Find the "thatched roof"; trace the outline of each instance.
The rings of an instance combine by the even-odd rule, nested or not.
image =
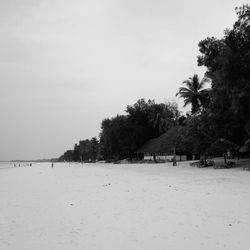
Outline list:
[[[249,140],[245,141],[244,145],[239,149],[239,152],[245,153],[243,152],[249,152],[250,150],[250,139],[247,139]]]
[[[246,147],[248,146],[243,145],[239,150],[239,152],[244,153],[250,151],[250,148]]]
[[[159,138],[154,138],[156,139],[151,139],[148,141],[141,147],[135,152],[137,153],[156,153],[157,151],[157,139]]]
[[[184,145],[183,141],[184,127],[180,126],[175,126],[170,129],[165,133],[159,137],[157,138],[152,139],[147,142],[141,147],[135,152],[137,153],[171,153],[175,147],[176,152],[191,152],[187,145]]]
[[[228,140],[223,138],[220,138],[214,142],[206,151],[208,152],[206,153],[224,153],[228,151],[228,150],[237,149],[239,148],[236,144]]]
[[[250,140],[249,138],[246,142],[245,140],[244,146],[246,146],[249,150],[250,148]]]

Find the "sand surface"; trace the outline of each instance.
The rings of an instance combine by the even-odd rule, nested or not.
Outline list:
[[[106,164],[71,164],[57,163],[53,169],[46,163],[26,167],[6,168],[0,169],[0,249],[5,250],[99,250],[164,250],[168,249],[175,250],[189,249],[196,250],[204,249],[211,250],[221,249],[234,250],[248,250],[250,245],[250,172],[238,168],[217,170],[210,168],[202,169],[191,167],[184,163],[174,167],[169,164],[120,165]]]

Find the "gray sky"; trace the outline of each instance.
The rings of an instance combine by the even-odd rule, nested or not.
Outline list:
[[[197,66],[198,42],[208,36],[222,37],[225,28],[231,28],[237,17],[233,8],[247,2],[238,0],[192,0],[186,1],[150,0],[0,0],[0,113],[1,117],[0,128],[0,160],[19,159],[31,159],[57,157],[80,140],[99,135],[101,120],[123,113],[127,105],[135,103],[139,98],[154,99],[158,102],[175,99],[182,109],[182,100],[176,98],[175,94],[183,81],[197,72],[202,78],[205,69]]]

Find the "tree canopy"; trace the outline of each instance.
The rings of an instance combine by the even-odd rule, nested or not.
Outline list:
[[[231,30],[226,30],[222,39],[217,39],[213,37],[205,39],[199,43],[199,50],[201,54],[198,57],[198,65],[207,67],[206,76],[210,78],[212,82],[211,102],[209,106],[209,111],[213,125],[213,129],[217,136],[218,137],[228,138],[238,144],[242,144],[248,135],[250,120],[250,14],[249,7],[243,6],[240,11],[237,11],[238,19]]]
[[[229,142],[237,146],[241,146],[250,138],[250,9],[248,5],[244,5],[236,9],[236,13],[238,17],[232,29],[227,29],[222,38],[208,37],[198,43],[199,48],[198,65],[206,67],[206,73],[200,82],[198,75],[195,74],[191,77],[183,81],[184,86],[180,87],[176,95],[184,99],[184,106],[191,104],[191,113],[185,116],[181,115],[176,104],[171,102],[165,103],[157,103],[153,100],[140,99],[132,105],[128,105],[125,110],[126,114],[104,119],[101,124],[100,139],[82,140],[79,144],[75,144],[74,149],[66,151],[61,159],[71,160],[94,161],[98,159],[107,160],[118,160],[124,158],[131,158],[135,157],[134,152],[148,141],[161,136],[165,134],[169,131],[176,131],[172,128],[178,125],[181,142],[184,146],[188,146],[190,151],[196,154],[203,154],[214,149],[211,145],[218,147],[218,141]],[[211,88],[204,89],[204,85],[208,80],[211,84]]]
[[[177,97],[178,95],[183,98],[184,98],[184,107],[188,105],[189,104],[191,104],[191,110],[192,114],[196,113],[199,111],[205,110],[208,106],[210,98],[210,89],[203,89],[205,83],[209,81],[209,79],[207,78],[203,78],[200,82],[198,75],[194,73],[193,77],[189,77],[188,79],[183,81],[183,84],[187,85],[185,87],[181,87],[180,86],[179,91],[176,95]]]

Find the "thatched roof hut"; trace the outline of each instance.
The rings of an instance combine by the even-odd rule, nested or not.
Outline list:
[[[231,141],[228,140],[223,138],[220,138],[214,142],[207,150],[207,153],[214,154],[212,153],[217,153],[221,154],[231,150],[238,150],[239,148],[236,144]]]
[[[239,152],[243,153],[250,152],[250,139],[246,140],[248,141],[245,141],[244,145],[239,149]]]
[[[179,126],[175,126],[170,129],[165,133],[159,137],[157,138],[152,139],[147,142],[135,152],[138,153],[164,153],[173,154],[173,150],[177,153],[191,153],[190,147],[184,143],[184,131],[185,127]]]

